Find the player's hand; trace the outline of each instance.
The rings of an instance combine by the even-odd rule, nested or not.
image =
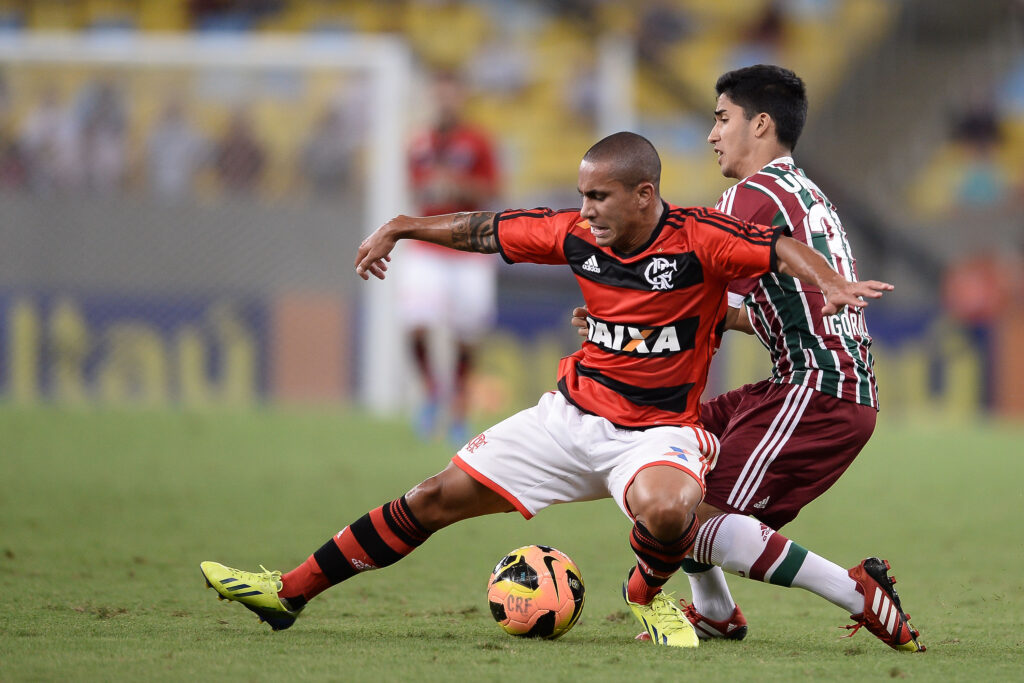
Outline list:
[[[822,308],[822,315],[832,315],[839,312],[845,306],[850,306],[856,308],[865,308],[869,303],[864,299],[877,299],[882,297],[884,293],[895,289],[892,284],[874,280],[870,280],[858,282],[851,282],[843,280],[841,284],[823,291],[825,298],[825,303]]]
[[[571,326],[576,328],[577,334],[586,339],[588,335],[588,325],[586,320],[587,312],[588,312],[586,307],[575,307],[572,312],[572,316],[570,322]]]
[[[388,267],[387,263],[391,260],[390,254],[398,241],[389,226],[397,219],[393,219],[378,229],[361,243],[358,249],[354,264],[358,275],[364,280],[368,280],[371,274],[382,281],[385,277]]]

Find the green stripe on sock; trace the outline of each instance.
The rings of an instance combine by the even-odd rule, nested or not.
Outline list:
[[[772,574],[768,583],[790,587],[796,575],[804,562],[805,558],[807,554],[807,550],[794,542],[790,542],[790,547],[785,558],[779,566]]]
[[[681,567],[685,573],[690,574],[700,573],[708,571],[712,569],[715,565],[706,564],[696,561],[690,558],[685,558],[682,563]]]

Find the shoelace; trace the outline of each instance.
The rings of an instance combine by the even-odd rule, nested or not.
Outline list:
[[[266,567],[261,564],[260,567],[263,571],[262,577],[274,584],[275,584],[281,581],[282,573],[281,571],[271,571],[266,569]]]
[[[670,619],[667,624],[659,625],[659,630],[666,634],[673,633],[677,631],[685,629],[689,624],[684,615],[680,615],[680,610],[676,607],[673,599],[674,593],[659,593],[654,599],[651,604],[652,611],[659,616],[670,617],[676,617],[676,619]]]
[[[263,573],[253,572],[248,572],[241,570],[233,569],[232,572],[240,579],[247,574],[255,575],[261,579],[269,581],[273,584],[281,580],[282,572],[280,571],[271,571],[261,564],[259,566]]]
[[[852,631],[851,632],[839,637],[842,638],[852,638],[858,631],[861,628],[865,625],[865,622],[857,622],[859,623],[837,627],[839,628]]]

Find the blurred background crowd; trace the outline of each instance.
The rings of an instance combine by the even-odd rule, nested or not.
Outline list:
[[[664,158],[663,195],[676,204],[712,205],[725,187],[707,143],[717,75],[753,63],[782,63],[806,79],[811,102],[808,127],[796,150],[797,160],[837,204],[860,258],[861,275],[896,282],[899,294],[873,308],[869,323],[879,345],[883,405],[1024,416],[1023,369],[1012,347],[1024,327],[1024,7],[1018,0],[939,3],[920,0],[327,0],[0,0],[0,45],[14,37],[59,32],[101,42],[148,35],[233,36],[241,40],[283,34],[326,45],[356,36],[398,36],[409,53],[415,77],[404,121],[410,131],[428,120],[427,81],[437,71],[456,73],[467,87],[465,118],[491,133],[503,179],[493,208],[576,205],[575,174],[579,156],[603,134],[609,40],[627,57],[629,91],[620,92],[632,128],[652,139]],[[358,70],[189,68],[167,64],[106,64],[83,55],[81,62],[0,59],[0,234],[5,241],[0,287],[0,387],[8,396],[163,400],[349,399],[361,367],[359,286],[347,270],[355,245],[368,230],[364,198],[373,149],[367,145],[372,83]],[[476,386],[480,403],[496,411],[550,383],[550,362],[535,381],[526,359],[556,356],[574,342],[564,322],[575,299],[570,282],[538,269],[502,269],[497,330],[486,345]],[[761,352],[726,348],[716,373],[721,390],[743,377],[744,360]]]

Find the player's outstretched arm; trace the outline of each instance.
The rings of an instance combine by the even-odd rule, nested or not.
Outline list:
[[[830,267],[827,261],[819,253],[802,243],[790,237],[784,236],[779,238],[776,244],[776,253],[780,273],[796,277],[805,283],[812,284],[821,289],[825,297],[825,304],[822,308],[822,313],[826,315],[835,314],[845,306],[861,308],[868,305],[864,298],[875,299],[880,298],[884,292],[894,290],[893,285],[881,281],[869,280],[858,282],[850,282]]]
[[[371,275],[381,280],[385,277],[391,253],[399,239],[414,239],[464,251],[483,253],[497,253],[498,249],[494,225],[495,214],[491,212],[467,212],[425,217],[397,216],[380,227],[362,242],[357,252],[355,264],[357,274],[365,280]]]

